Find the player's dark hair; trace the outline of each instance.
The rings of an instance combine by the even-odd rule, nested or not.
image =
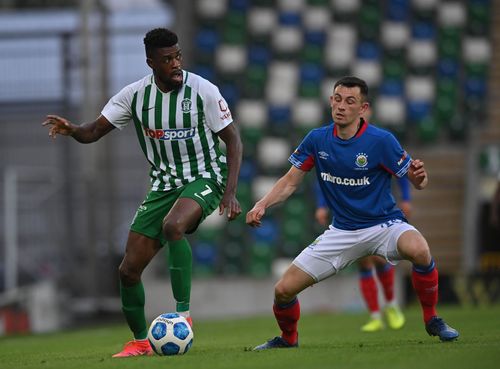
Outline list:
[[[359,87],[361,95],[365,101],[368,97],[368,87],[365,81],[359,78],[352,76],[341,77],[336,83],[335,82],[334,89],[339,86],[344,86],[350,88],[355,87]]]
[[[159,48],[169,47],[173,46],[178,43],[178,36],[172,31],[168,29],[164,28],[157,28],[151,30],[147,32],[144,38],[144,42],[146,54],[147,57],[151,57],[152,51]]]

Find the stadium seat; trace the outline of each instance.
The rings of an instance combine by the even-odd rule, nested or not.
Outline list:
[[[404,101],[401,96],[388,96],[380,95],[376,101],[373,105],[375,113],[374,121],[377,125],[379,123],[385,126],[398,126],[405,125],[406,117],[406,109]]]
[[[331,14],[330,10],[328,6],[318,6],[324,4],[311,4],[311,1],[309,1],[310,5],[304,12],[302,22],[304,27],[306,31],[324,31],[328,28],[331,23]]]
[[[437,11],[438,11],[437,15],[438,21],[440,27],[456,27],[460,28],[464,27],[467,18],[466,9],[463,3],[457,2],[443,2],[439,4]]]
[[[461,43],[461,33],[460,29],[452,27],[446,27],[439,30],[438,40],[438,44],[439,54],[441,58],[457,59],[460,57]]]
[[[258,158],[260,164],[263,169],[281,169],[285,164],[288,165],[287,160],[290,154],[291,150],[290,146],[287,140],[283,138],[273,137],[265,137],[259,142],[257,150]]]
[[[380,23],[381,19],[381,13],[380,9],[379,4],[363,4],[359,12],[358,19],[358,27],[360,38],[364,40],[374,40],[378,39]]]
[[[466,37],[463,42],[463,58],[466,63],[489,63],[491,56],[491,47],[487,39],[483,37]]]
[[[432,111],[432,104],[428,101],[422,101],[415,100],[411,101],[408,101],[406,111],[407,109],[407,118],[410,123],[417,124],[424,120],[426,118],[431,115]]]
[[[274,244],[269,241],[259,241],[261,242],[256,242],[251,246],[250,255],[249,271],[252,276],[257,277],[264,277],[268,276],[271,272],[271,266],[274,254]]]
[[[207,19],[218,19],[222,18],[225,14],[227,10],[226,1],[222,0],[206,0],[202,1],[196,1],[197,11],[198,15],[202,18]]]
[[[222,44],[217,49],[215,58],[215,62],[218,70],[222,72],[226,75],[233,75],[239,73],[243,71],[247,65],[247,51],[244,47],[240,45],[236,45]]]
[[[267,77],[267,68],[265,65],[251,64],[246,68],[245,75],[245,82],[243,92],[247,98],[252,98],[257,99],[262,97],[264,93],[266,79]]]
[[[418,125],[418,134],[419,138],[423,143],[430,144],[436,141],[439,132],[439,128],[435,120],[429,115],[420,121]]]
[[[386,19],[391,21],[404,22],[408,21],[410,13],[410,0],[387,0]]]
[[[355,58],[357,34],[356,30],[352,25],[338,23],[328,29],[325,50],[325,64],[328,69],[333,71],[333,70],[349,68]],[[342,50],[342,52],[337,52],[337,50]]]
[[[381,42],[383,46],[387,49],[398,49],[406,47],[406,45],[410,38],[410,32],[409,28],[407,24],[402,22],[386,22],[388,21],[382,23],[381,28]]]
[[[322,102],[317,99],[298,99],[292,107],[292,118],[293,122],[296,127],[302,127],[308,129],[317,127],[320,122],[322,122],[323,115]]]
[[[197,242],[192,245],[193,261],[193,271],[195,275],[212,275],[215,271],[215,267],[218,255],[217,254],[217,249],[214,243],[206,242]]]
[[[300,50],[303,46],[303,34],[299,27],[287,26],[278,26],[274,31],[271,36],[272,43],[273,49],[278,57],[285,58],[295,57],[299,54]]]
[[[236,113],[237,118],[238,116],[238,121],[242,126],[247,128],[250,127],[259,129],[263,129],[267,122],[267,114],[266,107],[265,103],[261,100],[257,99],[246,99],[240,101],[237,106]]]
[[[468,34],[475,36],[485,36],[489,33],[490,23],[490,10],[488,1],[479,1],[475,0],[468,3],[468,9],[467,11],[468,15],[467,26],[467,30]]]

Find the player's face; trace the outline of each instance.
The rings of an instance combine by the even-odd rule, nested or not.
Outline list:
[[[367,102],[365,102],[359,87],[348,87],[340,85],[335,88],[332,95],[330,98],[332,113],[332,117],[335,123],[341,126],[347,126],[358,122],[361,116],[365,113],[369,106]]]
[[[164,87],[168,90],[172,90],[179,89],[182,85],[183,81],[182,66],[182,52],[177,44],[171,47],[158,48],[152,51],[152,55],[147,59],[147,63],[152,69],[156,78],[163,86],[159,87]]]

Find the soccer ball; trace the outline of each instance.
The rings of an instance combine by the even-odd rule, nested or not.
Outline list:
[[[186,353],[191,348],[193,341],[193,332],[191,327],[184,317],[176,313],[167,313],[159,316],[151,323],[148,333],[148,339],[153,350],[159,355],[166,356],[182,354]]]

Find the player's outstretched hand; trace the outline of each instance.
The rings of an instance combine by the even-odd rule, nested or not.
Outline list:
[[[56,115],[47,115],[46,120],[42,124],[42,126],[49,126],[49,137],[55,138],[57,134],[63,135],[65,136],[69,136],[73,134],[75,130],[75,126],[70,122],[66,119]]]
[[[246,218],[246,223],[249,225],[253,227],[257,227],[261,226],[261,220],[265,213],[265,207],[257,204],[255,204],[255,206],[247,213]]]
[[[427,185],[428,179],[427,173],[424,167],[424,162],[419,159],[414,159],[416,160],[412,160],[411,164],[408,170],[408,177],[416,189],[423,189]]]
[[[227,210],[227,216],[229,220],[232,220],[236,218],[240,213],[241,215],[241,207],[238,201],[234,195],[228,195],[224,194],[219,206],[219,215],[222,215],[224,212],[226,208]]]

